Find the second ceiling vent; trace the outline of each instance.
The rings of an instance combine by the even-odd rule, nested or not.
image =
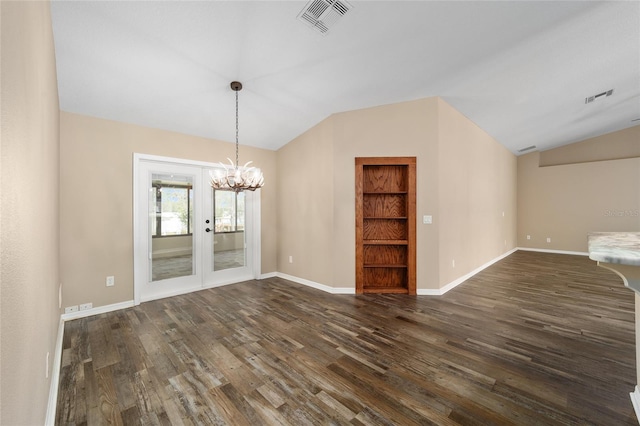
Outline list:
[[[603,99],[612,95],[614,90],[610,88],[610,90],[591,96],[585,98],[585,104],[587,104],[599,99]]]
[[[303,9],[298,16],[298,19],[322,34],[326,34],[346,13],[352,9],[352,6],[344,0],[311,0]]]

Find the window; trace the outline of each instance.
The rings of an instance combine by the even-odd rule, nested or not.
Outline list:
[[[239,232],[244,232],[245,206],[245,197],[244,193],[237,193],[230,191],[219,191],[214,190],[214,212],[215,224],[214,233]]]
[[[189,235],[192,233],[193,211],[193,193],[191,185],[171,185],[153,182],[153,190],[155,191],[156,209],[156,219],[152,224],[152,237],[160,237],[178,235]]]

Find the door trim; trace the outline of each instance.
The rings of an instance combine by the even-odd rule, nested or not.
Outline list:
[[[141,207],[139,203],[138,191],[140,186],[139,178],[140,166],[140,162],[145,161],[167,163],[175,165],[180,165],[197,166],[203,168],[212,168],[219,167],[219,163],[214,163],[140,153],[133,153],[133,218],[133,252],[134,280],[133,284],[134,292],[134,304],[138,305],[142,302],[141,298],[140,285],[146,276],[144,271],[140,268],[138,260],[140,256],[147,256],[145,245],[140,236],[140,225],[138,222]],[[254,192],[252,205],[253,219],[253,233],[251,240],[253,255],[251,269],[253,277],[248,278],[255,279],[261,276],[261,225],[260,188]],[[211,284],[204,283],[200,287],[186,290],[169,295],[171,296],[187,293],[213,287],[231,284],[242,280],[236,281],[234,280]]]

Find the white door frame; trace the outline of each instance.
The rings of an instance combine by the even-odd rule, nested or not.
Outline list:
[[[203,168],[218,168],[220,164],[206,162],[138,153],[133,153],[133,238],[134,248],[133,252],[134,258],[134,302],[136,306],[142,302],[140,289],[149,274],[142,268],[141,259],[148,258],[147,241],[142,235],[141,224],[138,219],[142,208],[138,192],[142,189],[142,183],[139,174],[141,161],[156,162],[177,165],[197,166]],[[253,253],[250,268],[252,276],[241,277],[235,280],[227,280],[219,282],[207,283],[203,282],[201,287],[187,291],[188,292],[239,282],[248,279],[255,279],[261,276],[261,242],[260,189],[253,193],[251,205],[252,227],[250,238],[246,243],[251,244]]]
[[[202,288],[204,270],[201,266],[202,252],[202,221],[203,209],[200,201],[201,195],[196,193],[201,191],[202,179],[201,167],[191,165],[162,162],[141,161],[138,166],[136,197],[140,207],[138,216],[134,217],[134,224],[138,225],[135,231],[139,243],[136,248],[134,239],[134,286],[139,296],[139,302],[191,292]],[[193,269],[191,273],[167,279],[152,282],[151,274],[152,256],[152,242],[153,238],[149,235],[151,218],[156,212],[155,200],[150,200],[150,194],[149,190],[152,186],[152,173],[167,173],[183,176],[191,176],[194,191],[193,195],[199,200],[193,206],[193,217],[191,242],[192,264]]]

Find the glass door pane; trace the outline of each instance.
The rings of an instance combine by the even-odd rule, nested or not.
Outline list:
[[[245,216],[245,193],[237,193],[230,191],[217,191],[212,189],[214,205],[213,214],[214,229],[213,246],[213,270],[218,271],[228,269],[244,267],[246,263]]]
[[[149,234],[151,241],[150,260],[150,276],[152,282],[193,275],[195,272],[193,230],[194,208],[195,208],[193,192],[194,186],[194,175],[188,175],[165,173],[152,173],[149,191]]]
[[[252,192],[217,191],[208,186],[208,191],[202,191],[207,195],[203,200],[203,210],[205,231],[210,231],[203,233],[204,239],[202,252],[204,272],[204,287],[211,287],[249,280],[256,277],[254,255],[257,237],[254,233],[254,210],[257,205],[255,201],[257,194]],[[210,172],[217,169],[207,168],[203,170],[203,181],[208,181]]]

